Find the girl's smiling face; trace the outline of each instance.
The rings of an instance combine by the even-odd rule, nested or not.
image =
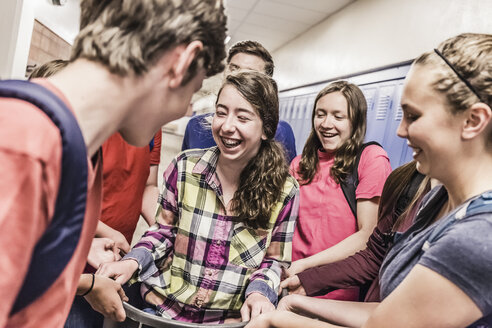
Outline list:
[[[323,148],[327,152],[334,152],[347,140],[352,136],[352,128],[348,113],[348,104],[346,99],[341,92],[336,92],[328,93],[319,99],[316,104],[313,123],[314,124],[314,128]]]
[[[266,140],[263,130],[263,122],[255,109],[241,94],[236,88],[231,85],[225,85],[222,89],[218,97],[215,114],[212,123],[212,134],[220,150],[220,156],[222,160],[233,161],[245,166],[259,151],[262,139]]]
[[[461,129],[464,121],[463,113],[452,114],[449,108],[445,96],[435,91],[432,85],[436,78],[436,71],[426,66],[420,65],[414,65],[407,76],[401,100],[402,109],[404,114],[397,131],[398,136],[407,139],[407,143],[413,150],[413,157],[417,162],[417,169],[422,173],[442,181],[454,161],[459,160],[458,147],[461,137]]]

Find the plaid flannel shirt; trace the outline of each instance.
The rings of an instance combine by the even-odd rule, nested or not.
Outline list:
[[[158,218],[163,210],[171,212],[174,222],[171,226],[160,222],[153,225],[125,258],[135,259],[139,262],[138,280],[142,282],[142,295],[150,303],[154,304],[161,315],[183,321],[195,322],[220,323],[229,317],[240,317],[239,311],[246,296],[253,292],[260,292],[276,305],[282,266],[289,267],[291,259],[292,238],[298,213],[298,182],[289,176],[270,216],[270,228],[266,230],[250,228],[225,213],[222,191],[216,172],[219,151],[216,146],[205,150],[189,150],[181,153],[174,159],[165,172],[163,190],[159,198]]]

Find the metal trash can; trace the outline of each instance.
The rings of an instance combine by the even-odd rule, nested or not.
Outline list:
[[[122,286],[131,303],[123,302],[123,305],[126,312],[126,318],[124,322],[116,322],[105,317],[103,328],[182,328],[197,327],[212,328],[240,328],[245,326],[247,322],[230,323],[220,324],[201,324],[185,322],[164,318],[144,311],[139,309],[144,304],[141,304],[140,287],[140,283],[136,283],[130,286],[126,285]]]
[[[124,322],[115,322],[105,317],[103,328],[144,328],[148,327],[157,328],[184,328],[195,327],[218,328],[237,328],[244,327],[248,322],[244,322],[223,324],[201,324],[185,322],[169,319],[147,313],[125,302],[123,303],[127,317]]]

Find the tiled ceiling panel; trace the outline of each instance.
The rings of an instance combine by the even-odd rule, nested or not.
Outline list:
[[[244,40],[256,40],[263,44],[271,53],[336,12],[356,0],[240,0],[225,0],[225,5],[228,16],[228,24],[229,34],[231,38],[228,44],[230,46],[239,41]]]

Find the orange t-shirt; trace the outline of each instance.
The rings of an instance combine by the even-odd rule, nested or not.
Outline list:
[[[132,146],[125,142],[121,135],[118,133],[113,134],[102,146],[103,158],[103,200],[102,211],[100,220],[112,228],[122,233],[130,244],[141,212],[143,194],[149,174],[150,169],[150,165],[158,165],[160,161],[161,139],[161,130],[154,136],[154,144],[151,152],[149,146],[139,147]]]
[[[53,215],[60,177],[62,148],[59,130],[43,112],[31,104],[21,100],[0,98],[0,161],[2,168],[0,175],[0,283],[0,327],[63,327],[74,297],[81,273],[84,267],[97,224],[100,208],[102,180],[102,170],[100,161],[93,167],[89,158],[87,206],[84,223],[79,243],[71,259],[59,277],[47,291],[31,304],[13,316],[8,315],[20,289],[29,265],[32,252],[37,241],[43,234]],[[53,92],[68,105],[68,102],[58,89],[44,80],[36,81]]]

